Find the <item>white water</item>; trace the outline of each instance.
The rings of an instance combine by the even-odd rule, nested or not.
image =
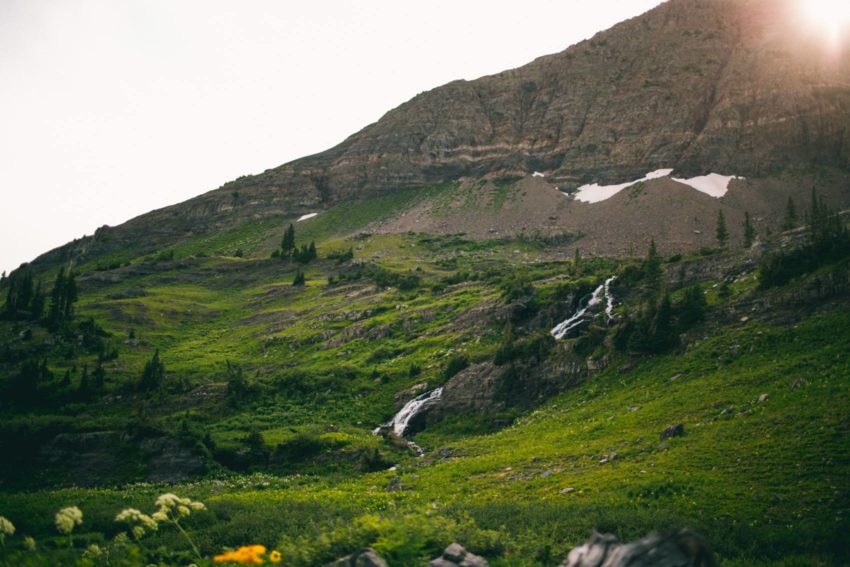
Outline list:
[[[417,397],[410,401],[384,426],[377,428],[373,433],[377,434],[384,427],[392,428],[393,432],[400,437],[403,436],[408,425],[413,418],[424,409],[436,403],[442,395],[443,388],[436,389],[425,393]]]
[[[575,314],[552,329],[551,333],[554,338],[560,340],[567,336],[567,334],[581,324],[584,320],[585,316],[589,309],[599,304],[604,297],[606,301],[606,305],[605,312],[609,322],[613,316],[614,301],[613,296],[610,292],[610,284],[617,278],[613,275],[593,291],[591,298],[585,306],[577,310]]]

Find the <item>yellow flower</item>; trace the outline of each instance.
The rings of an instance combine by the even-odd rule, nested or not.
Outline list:
[[[269,555],[269,560],[273,563],[278,563],[281,561],[282,557],[280,552],[276,550],[273,550]]]
[[[266,552],[266,547],[259,545],[254,545],[250,546],[244,546],[232,551],[225,552],[212,558],[215,563],[235,563],[245,565],[261,565],[265,562],[262,557]]]

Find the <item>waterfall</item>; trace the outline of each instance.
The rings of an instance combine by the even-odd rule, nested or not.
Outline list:
[[[574,329],[584,322],[587,312],[593,307],[601,303],[604,296],[606,303],[605,313],[606,313],[608,323],[613,317],[614,301],[613,296],[610,291],[610,285],[616,278],[616,276],[612,276],[595,289],[589,301],[583,308],[581,307],[569,318],[558,325],[551,330],[551,334],[559,340],[564,338]]]
[[[444,389],[441,387],[421,395],[408,402],[388,423],[377,428],[373,433],[377,434],[384,428],[390,428],[399,437],[403,436],[411,420],[424,409],[435,404],[440,398]]]

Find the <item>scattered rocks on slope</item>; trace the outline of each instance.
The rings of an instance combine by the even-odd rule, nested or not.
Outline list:
[[[484,558],[469,552],[461,545],[457,543],[452,543],[446,548],[441,556],[429,562],[427,567],[488,567],[488,562]]]
[[[614,535],[594,533],[586,543],[573,549],[560,567],[712,567],[716,565],[711,551],[700,537],[689,530],[683,529],[663,534],[654,533],[644,538],[629,544],[620,544]]]
[[[679,424],[665,428],[660,434],[660,437],[662,440],[670,438],[684,435],[685,431],[684,424]]]

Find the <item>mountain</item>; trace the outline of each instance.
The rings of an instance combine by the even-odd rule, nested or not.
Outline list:
[[[253,176],[243,177],[187,202],[149,213],[116,228],[103,227],[96,235],[54,252],[49,258],[65,260],[82,255],[81,261],[133,246],[152,249],[263,219],[296,217],[340,205],[456,180],[517,178],[541,171],[552,186],[567,193],[584,183],[620,183],[640,178],[650,171],[673,167],[677,176],[689,177],[714,172],[745,177],[762,190],[759,180],[795,171],[794,177],[750,206],[755,216],[774,217],[789,195],[805,194],[815,182],[844,205],[850,205],[845,174],[823,180],[823,170],[844,172],[850,163],[850,62],[849,51],[831,55],[815,32],[800,25],[794,2],[770,0],[673,0],[558,53],[542,57],[522,67],[472,81],[456,81],[417,96],[333,148]],[[612,247],[597,247],[599,252],[616,253],[629,241],[646,241],[652,235],[635,227]],[[549,229],[548,213],[530,217],[526,230]],[[588,227],[557,221],[549,232],[588,232]],[[683,233],[706,232],[696,225],[670,227],[669,231]],[[634,226],[629,217],[614,219],[623,227]],[[689,247],[709,245],[711,240],[696,239]],[[497,227],[496,233],[514,234],[518,229]]]
[[[67,244],[0,280],[0,565],[141,565],[281,564],[306,567],[336,565],[486,565],[548,567],[642,555],[653,564],[704,565],[767,566],[850,564],[850,490],[850,225],[850,177],[846,161],[846,59],[834,59],[796,27],[783,2],[675,0],[569,49],[500,75],[448,85],[415,98],[330,151],[294,162]]]

